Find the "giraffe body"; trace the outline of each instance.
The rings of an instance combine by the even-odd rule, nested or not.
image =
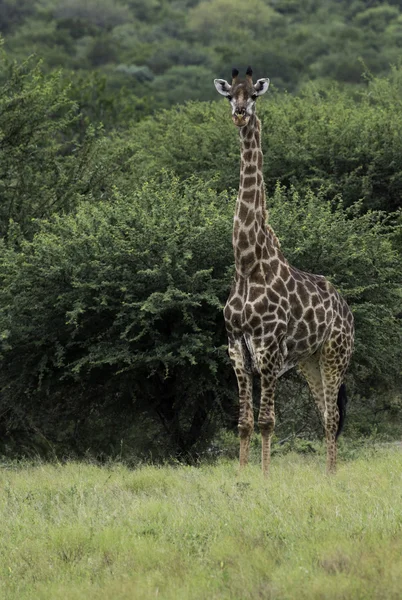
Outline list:
[[[232,119],[239,128],[241,147],[240,187],[235,210],[233,230],[233,240],[236,274],[224,312],[229,344],[229,354],[238,380],[240,409],[239,423],[240,443],[240,466],[247,464],[250,439],[254,426],[252,399],[253,373],[261,377],[261,398],[258,422],[262,437],[262,471],[267,475],[270,458],[270,443],[275,424],[274,397],[276,381],[286,371],[297,365],[305,376],[318,407],[326,430],[328,471],[334,471],[336,463],[336,439],[339,429],[338,395],[352,352],[354,335],[352,314],[346,302],[325,277],[304,272],[290,265],[282,253],[278,240],[268,223],[265,202],[265,190],[262,171],[263,161],[261,146],[260,123],[255,114],[255,98],[267,90],[269,80],[259,80],[253,86],[250,69],[244,83],[238,83],[235,70],[231,87],[225,80],[214,80],[217,90],[228,97],[232,106]]]

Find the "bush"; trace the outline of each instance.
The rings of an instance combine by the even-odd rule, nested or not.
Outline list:
[[[115,191],[107,200],[81,204],[75,215],[59,216],[43,223],[32,242],[22,242],[20,253],[2,242],[0,272],[0,330],[2,334],[1,405],[3,439],[21,435],[21,431],[37,432],[59,448],[83,452],[89,448],[98,451],[117,446],[123,437],[152,450],[163,448],[164,455],[174,454],[182,456],[203,450],[220,426],[235,427],[237,419],[237,395],[233,372],[226,355],[226,337],[221,309],[228,293],[232,271],[231,226],[234,200],[209,188],[208,184],[194,178],[182,183],[166,174],[127,193]],[[396,320],[400,264],[391,243],[392,237],[380,215],[345,212],[339,205],[333,213],[328,205],[311,193],[303,200],[279,187],[270,202],[272,222],[282,240],[285,254],[296,266],[328,275],[347,297],[355,312],[357,327],[356,350],[350,376],[353,386],[365,398],[376,395],[378,390],[397,386],[400,361],[400,321]],[[308,420],[304,432],[320,427],[305,393],[293,379],[285,379],[280,387],[278,432],[282,438]]]
[[[401,207],[402,185],[402,172],[399,158],[402,153],[402,68],[394,69],[390,78],[369,80],[366,87],[356,98],[334,86],[326,89],[310,85],[299,98],[273,92],[258,104],[258,113],[262,122],[264,161],[264,175],[269,193],[273,194],[278,181],[288,187],[293,186],[300,191],[310,188],[327,201],[340,194],[346,207],[362,199],[364,209],[378,209],[391,212]],[[239,145],[235,128],[231,122],[229,105],[222,99],[214,103],[189,103],[184,107],[160,112],[151,119],[144,120],[130,131],[129,141],[133,155],[132,166],[133,175],[154,177],[161,168],[173,169],[183,179],[195,174],[214,182],[218,191],[238,187]]]
[[[52,213],[67,212],[76,207],[79,201],[110,187],[110,173],[119,166],[119,161],[111,150],[107,139],[101,137],[101,130],[88,125],[71,96],[71,91],[59,72],[45,76],[39,63],[30,59],[20,65],[4,61],[0,74],[3,84],[0,89],[0,236],[7,236],[11,224],[15,235],[17,226],[22,236],[31,236],[35,228],[34,220],[49,217]]]
[[[41,226],[41,231],[32,242],[24,242],[19,253],[3,245],[1,276],[4,286],[0,301],[2,309],[1,328],[3,332],[3,404],[16,428],[38,429],[55,443],[61,433],[74,436],[76,450],[82,452],[91,442],[80,436],[87,423],[97,415],[97,430],[103,422],[104,446],[113,438],[114,430],[108,432],[108,414],[123,427],[132,426],[144,415],[153,417],[156,433],[163,427],[167,434],[165,452],[187,452],[210,426],[214,430],[220,404],[225,404],[233,392],[226,381],[232,374],[227,370],[221,304],[229,284],[227,272],[231,236],[226,195],[218,196],[197,180],[183,184],[165,177],[163,184],[145,184],[142,189],[123,198],[117,191],[109,202],[100,202],[95,206],[83,204],[75,216],[57,217]],[[77,423],[83,423],[78,433]]]

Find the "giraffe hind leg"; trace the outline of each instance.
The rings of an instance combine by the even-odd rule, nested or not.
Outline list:
[[[335,473],[336,469],[337,447],[337,441],[344,419],[344,411],[342,422],[340,416],[339,404],[344,407],[343,398],[343,389],[341,385],[344,373],[331,366],[324,363],[321,367],[323,378],[323,383],[325,402],[325,425],[327,448],[327,473]]]
[[[315,354],[305,359],[298,364],[299,369],[307,381],[311,394],[312,395],[318,410],[323,429],[325,429],[325,402],[322,378],[318,355]]]
[[[340,383],[343,375],[343,371],[338,372],[333,366],[326,365],[325,358],[316,354],[309,357],[301,362],[299,365],[300,370],[306,379],[313,397],[318,408],[325,431],[327,443],[327,471],[330,473],[335,472],[336,466],[336,441],[340,434],[345,420],[347,399],[345,385]]]

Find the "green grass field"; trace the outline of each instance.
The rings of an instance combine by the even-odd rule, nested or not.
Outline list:
[[[235,461],[200,467],[144,467],[133,470],[118,464],[102,467],[85,463],[23,465],[2,463],[0,500],[1,522],[0,598],[24,600],[49,599],[53,600],[170,599],[370,599],[399,600],[402,596],[402,450],[396,447],[366,449],[356,458],[340,463],[337,475],[329,479],[325,474],[325,457],[290,454],[273,458],[270,481],[262,481],[258,465],[252,465],[239,476]]]

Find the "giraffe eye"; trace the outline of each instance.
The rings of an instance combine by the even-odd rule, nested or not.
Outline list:
[[[257,98],[257,94],[253,94],[251,97],[251,98],[254,102]]]
[[[232,96],[228,95],[227,94],[227,98],[230,102],[232,100]]]

